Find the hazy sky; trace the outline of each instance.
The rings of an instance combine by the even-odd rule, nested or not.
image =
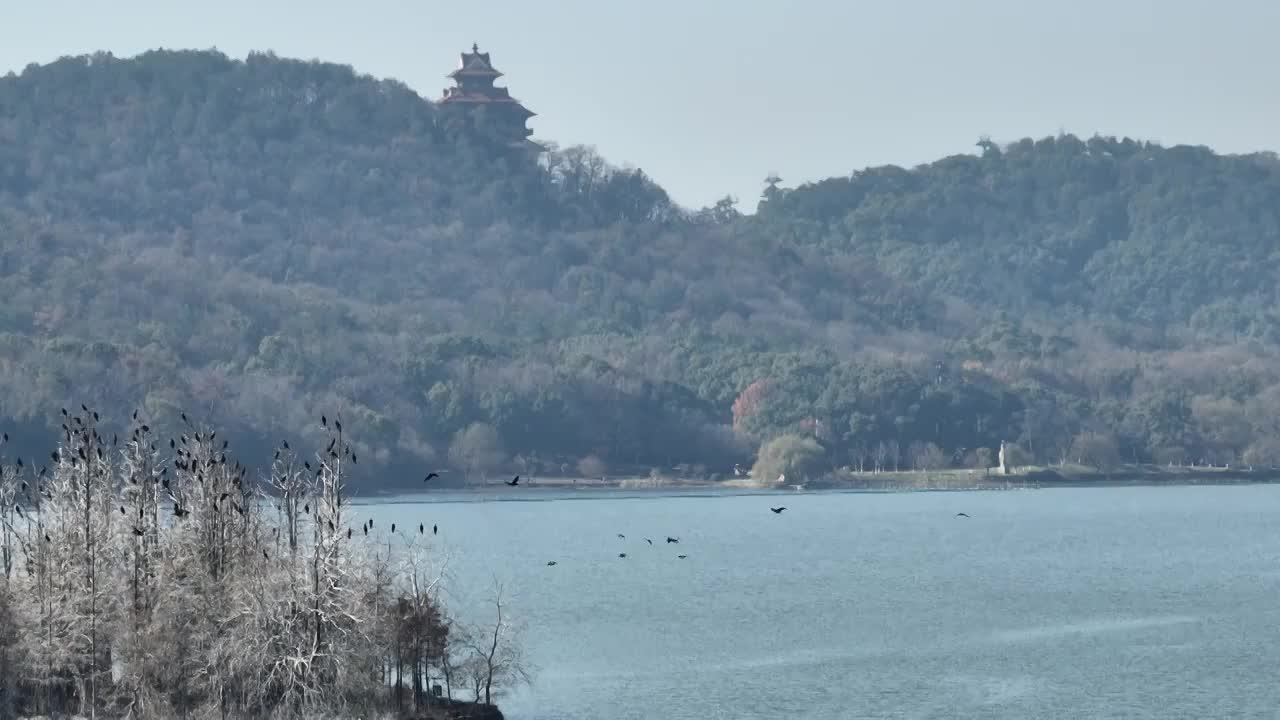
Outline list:
[[[767,173],[777,171],[788,186],[877,164],[915,164],[971,149],[984,133],[999,141],[1058,133],[1126,135],[1171,143],[1205,144],[1225,153],[1280,148],[1280,3],[1275,0],[873,0],[644,0],[487,0],[228,0],[186,3],[179,0],[0,0],[0,72],[101,49],[126,57],[151,48],[216,48],[240,58],[252,49],[350,64],[363,73],[400,79],[430,99],[438,96],[461,51],[475,42],[489,52],[514,95],[539,114],[530,123],[539,139],[595,145],[612,162],[642,167],[684,204],[697,207],[731,193],[752,208]]]

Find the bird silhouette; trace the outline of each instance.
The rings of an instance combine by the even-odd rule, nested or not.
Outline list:
[[[770,508],[772,512],[776,514],[781,514],[784,510],[788,509],[784,506],[783,507],[771,508],[773,507]]]
[[[322,415],[321,419],[322,425],[322,426],[327,428],[327,419],[325,415]]]
[[[625,539],[625,535],[621,533],[618,533],[617,536],[620,539]]]
[[[678,538],[668,537],[667,536],[666,541],[669,544],[678,543],[680,542]]]
[[[620,558],[626,558],[627,556],[628,555],[624,552],[625,553],[619,553],[618,556]]]
[[[513,479],[509,481],[505,481],[505,485],[506,484],[513,487],[517,486],[520,480],[520,476],[516,475]]]
[[[144,532],[140,529],[135,526],[135,527],[131,528],[134,535],[140,537],[144,535]]]
[[[177,503],[175,501],[173,513],[175,517],[181,518],[185,517],[189,515],[189,511],[183,508]]]
[[[650,545],[654,544],[653,543],[652,540],[648,538],[644,538],[646,542]]]
[[[557,565],[557,561],[551,560],[553,561],[549,561],[545,564],[548,566],[555,566]]]
[[[342,432],[342,426],[340,422],[340,421],[335,419],[334,424],[334,426],[338,432]]]
[[[424,478],[424,482],[427,482],[440,476],[437,472],[431,472]]]
[[[681,554],[676,557],[679,559],[686,559],[687,557],[687,555],[683,554]]]
[[[420,524],[419,528],[420,532],[420,535],[425,533],[425,529],[424,524]]]
[[[970,517],[967,513],[961,512],[960,512],[956,514],[956,517],[963,517],[967,518]]]
[[[433,535],[434,535],[438,534],[438,526],[433,524]]]
[[[351,539],[352,537],[352,529],[348,527],[346,535],[347,539]]]
[[[390,531],[391,529],[391,533],[395,533],[396,531],[396,525],[394,522],[391,526]]]

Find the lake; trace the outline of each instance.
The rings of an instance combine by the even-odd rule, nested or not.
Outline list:
[[[524,644],[537,672],[533,684],[499,700],[510,720],[941,718],[1136,718],[1275,717],[1280,688],[1273,678],[1280,651],[1280,485],[1179,487],[1116,487],[977,492],[861,493],[570,492],[523,490],[482,495],[439,493],[358,508],[377,517],[381,528],[439,524],[438,551],[450,557],[447,605],[465,615],[488,612],[482,603],[495,577],[506,585],[508,609],[528,625]]]

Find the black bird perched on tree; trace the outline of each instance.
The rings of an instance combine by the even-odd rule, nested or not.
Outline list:
[[[340,421],[335,419],[334,426],[338,432],[342,432],[342,426],[340,422]]]
[[[396,529],[396,525],[394,522],[391,526],[391,533],[395,533]]]
[[[287,441],[287,440],[282,442],[282,447],[285,449],[289,449],[290,447]]]
[[[180,416],[181,420],[185,423],[189,423],[189,421],[187,417],[184,412],[180,412]]]
[[[309,504],[304,504],[304,514],[308,514],[310,513]]]
[[[433,524],[433,535],[434,535],[438,534],[438,526]]]
[[[440,476],[437,472],[431,472],[424,478],[424,482],[427,482]]]
[[[504,482],[509,486],[517,486],[520,480],[520,476],[516,475],[513,479],[509,481]]]
[[[368,525],[366,524],[362,526],[363,533],[366,537],[368,533]]]
[[[781,514],[784,510],[788,509],[785,506],[784,507],[772,508],[773,507],[770,508],[772,512],[776,514]]]
[[[424,524],[420,523],[419,530],[420,530],[420,534],[425,534],[425,529]]]
[[[352,535],[352,529],[348,527],[346,535],[347,539],[351,539]]]
[[[328,521],[327,522],[329,530],[330,528],[331,533],[335,531],[335,527],[332,521],[330,520]]]
[[[322,426],[327,428],[327,419],[325,415],[322,415],[321,419],[322,425]]]
[[[17,458],[16,463],[17,467],[21,469],[22,467],[23,469],[23,461],[21,458]]]
[[[122,504],[120,507],[120,511],[122,515],[125,515],[126,514],[126,510],[124,506]]]

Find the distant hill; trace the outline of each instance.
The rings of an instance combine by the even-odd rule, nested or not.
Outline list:
[[[768,188],[755,215],[739,216],[728,202],[700,210],[680,208],[640,170],[612,167],[588,148],[555,148],[540,160],[512,153],[479,130],[443,121],[435,106],[400,84],[358,75],[347,67],[255,54],[241,62],[213,52],[151,52],[129,60],[100,55],[64,59],[0,79],[0,416],[21,452],[45,451],[60,406],[91,401],[123,421],[135,406],[163,425],[183,410],[230,429],[241,457],[255,463],[282,437],[319,440],[318,415],[340,413],[359,438],[363,466],[385,486],[419,479],[419,468],[450,465],[475,479],[491,472],[725,474],[735,462],[750,463],[758,443],[785,432],[815,437],[822,448],[809,471],[840,466],[974,464],[1005,439],[1038,461],[1279,462],[1276,285],[1280,227],[1280,162],[1271,154],[1223,157],[1205,149],[1067,136],[995,145],[914,169],[874,168],[792,189]]]

